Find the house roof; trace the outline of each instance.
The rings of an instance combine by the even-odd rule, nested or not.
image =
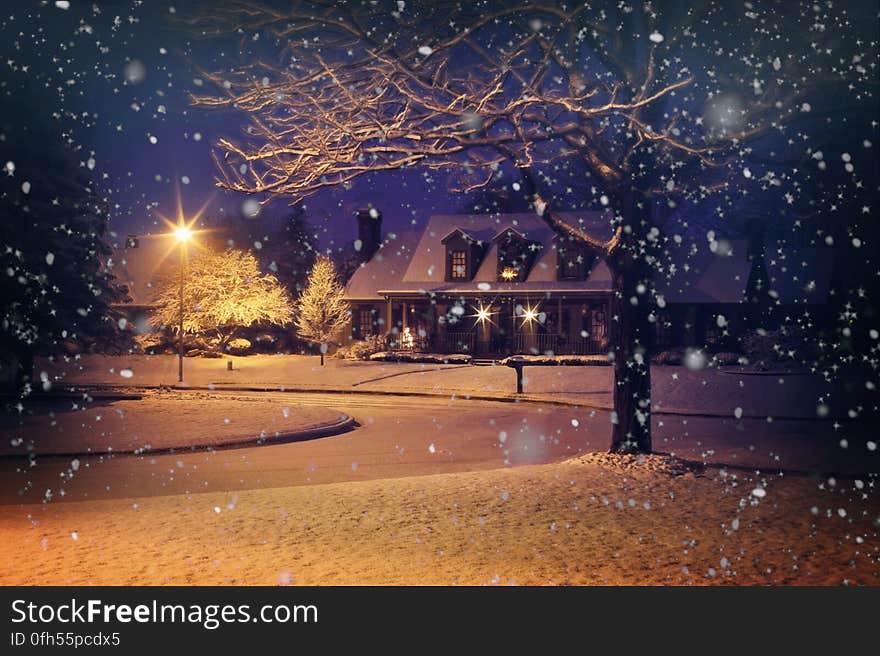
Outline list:
[[[346,287],[349,300],[382,300],[386,295],[463,294],[522,294],[609,293],[612,289],[611,273],[602,260],[596,261],[585,281],[557,280],[557,235],[539,216],[532,214],[478,214],[474,215],[437,215],[431,216],[422,232],[399,233],[396,239],[388,240],[376,256],[357,270]],[[670,247],[673,266],[657,278],[658,291],[671,303],[738,303],[744,299],[751,269],[747,256],[746,240],[719,241],[721,248],[706,242],[696,245],[688,241]],[[497,280],[497,245],[494,238],[510,229],[541,246],[526,280],[522,282],[501,282]],[[468,281],[447,282],[444,239],[457,230],[465,233],[486,246],[475,275]],[[560,218],[600,239],[608,239],[613,231],[605,213],[561,213]]]
[[[346,286],[346,298],[350,300],[377,300],[382,298],[378,290],[397,285],[402,278],[407,268],[420,238],[420,233],[413,231],[389,233],[374,256],[355,271]]]
[[[378,300],[389,294],[461,293],[540,293],[570,291],[610,292],[611,288],[610,272],[604,262],[597,262],[586,281],[557,281],[556,254],[556,234],[539,216],[532,214],[474,214],[470,215],[433,215],[420,233],[398,233],[396,240],[387,240],[376,256],[357,270],[347,285],[346,296],[351,300]],[[497,245],[493,238],[510,229],[541,246],[524,282],[506,283],[497,281]],[[486,247],[475,275],[468,281],[447,282],[444,239],[458,229]],[[611,237],[612,229],[606,215],[599,212],[583,213],[560,213],[560,218],[584,229],[601,239]]]

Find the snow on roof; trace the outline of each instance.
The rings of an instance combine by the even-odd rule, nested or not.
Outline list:
[[[375,300],[383,298],[377,291],[399,283],[410,261],[420,236],[419,232],[409,231],[389,233],[374,256],[355,271],[346,286],[346,298],[350,300]]]
[[[449,232],[440,242],[444,244],[451,238],[455,235],[460,235],[466,240],[475,242],[479,241],[475,237],[464,230],[457,227]]]
[[[604,263],[597,263],[587,281],[557,281],[555,240],[557,234],[536,214],[509,214],[433,215],[420,233],[408,233],[392,253],[380,250],[381,259],[374,258],[356,271],[346,289],[347,298],[354,300],[372,300],[382,298],[385,293],[423,294],[427,292],[451,292],[486,291],[485,286],[494,291],[542,292],[553,291],[611,291],[610,274]],[[525,238],[542,246],[525,282],[500,284],[497,279],[497,245],[492,239],[509,229],[514,230]],[[487,246],[475,275],[470,281],[446,282],[445,239],[457,231],[462,232],[472,239]],[[609,239],[613,232],[606,214],[599,212],[559,213],[560,218],[589,232],[600,239]]]
[[[556,234],[537,214],[513,214],[434,215],[429,219],[402,280],[407,283],[422,283],[429,288],[445,282],[445,250],[440,239],[456,228],[465,231],[479,241],[491,245],[484,255],[480,266],[473,279],[474,282],[496,282],[497,247],[493,242],[494,237],[508,228],[515,230],[529,240],[540,243],[543,247],[541,253],[545,262],[550,255]],[[576,214],[563,213],[559,216],[575,225],[582,225],[598,238],[610,238],[612,231],[610,223],[600,212]],[[553,262],[546,280],[556,280],[555,256]],[[536,262],[526,282],[532,281],[538,267]]]

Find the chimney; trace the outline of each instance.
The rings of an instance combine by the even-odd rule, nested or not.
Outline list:
[[[382,237],[381,228],[382,217],[381,213],[375,209],[361,209],[357,211],[358,231],[358,239],[360,246],[358,253],[362,262],[369,261],[379,248],[381,244]]]

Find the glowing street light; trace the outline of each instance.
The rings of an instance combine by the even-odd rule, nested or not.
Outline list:
[[[172,237],[179,248],[180,264],[180,273],[179,294],[180,310],[178,340],[178,382],[183,383],[183,342],[184,320],[184,286],[186,247],[189,242],[194,238],[195,232],[192,227],[197,223],[207,209],[210,199],[193,215],[187,220],[183,208],[182,200],[178,189],[176,220],[166,217],[161,214],[158,215],[169,229],[168,237]],[[173,249],[173,244],[166,255],[167,256]]]
[[[184,321],[184,280],[185,258],[185,248],[186,244],[192,237],[192,230],[182,222],[174,231],[174,235],[179,245],[180,257],[179,304],[180,308],[178,341],[178,382],[183,383],[183,343]]]

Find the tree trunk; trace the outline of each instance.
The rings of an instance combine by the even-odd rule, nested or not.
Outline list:
[[[651,389],[650,366],[651,352],[654,340],[654,325],[650,319],[656,300],[651,263],[657,256],[656,241],[647,238],[652,221],[649,206],[634,187],[620,193],[620,212],[623,222],[618,245],[608,262],[612,274],[613,286],[611,305],[611,341],[614,358],[614,403],[611,451],[617,453],[650,453],[652,448],[651,437]]]
[[[325,366],[324,361],[324,354],[323,349],[320,353],[320,364],[322,367]]]
[[[612,295],[610,319],[612,351],[614,355],[614,375],[611,453],[651,453],[651,401],[650,352],[652,325],[649,319],[648,292],[639,293],[637,287],[641,281],[637,267],[630,266],[613,271],[614,289]],[[636,299],[638,304],[633,304],[631,299]]]

